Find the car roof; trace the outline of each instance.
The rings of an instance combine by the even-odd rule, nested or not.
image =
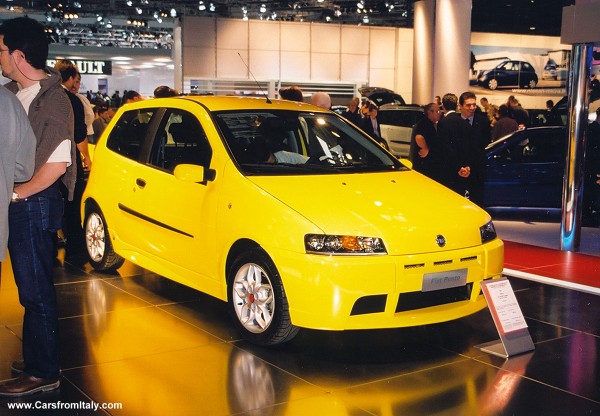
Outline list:
[[[139,101],[129,104],[127,104],[128,108],[147,108],[159,106],[168,107],[171,105],[177,105],[177,101],[189,101],[196,102],[204,106],[210,111],[235,110],[248,110],[252,109],[269,110],[289,110],[319,112],[323,112],[328,111],[308,103],[303,103],[286,100],[268,99],[265,97],[248,97],[226,96],[202,95],[187,95],[185,96],[162,98],[156,98]]]
[[[492,150],[498,146],[498,144],[509,140],[515,136],[521,136],[530,133],[534,134],[546,131],[547,132],[562,130],[566,130],[566,126],[539,126],[537,127],[533,127],[517,130],[507,135],[502,137],[491,143],[486,146],[485,151],[489,151]]]

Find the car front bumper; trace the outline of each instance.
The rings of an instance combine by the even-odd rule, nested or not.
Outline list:
[[[390,328],[422,325],[448,321],[472,314],[486,307],[480,284],[482,280],[501,277],[504,255],[502,240],[497,239],[481,246],[437,253],[399,256],[327,256],[278,252],[274,259],[281,274],[289,305],[292,322],[296,326],[315,329],[335,330]],[[426,292],[422,291],[425,274],[461,270],[465,269],[467,273],[466,284],[459,287]]]

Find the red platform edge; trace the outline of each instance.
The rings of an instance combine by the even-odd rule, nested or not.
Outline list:
[[[505,252],[504,275],[537,281],[543,283],[596,294],[600,294],[600,257],[584,254],[547,248],[504,240]]]

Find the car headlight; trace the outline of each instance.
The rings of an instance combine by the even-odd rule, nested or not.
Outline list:
[[[494,226],[492,221],[487,222],[484,226],[480,227],[480,232],[482,244],[493,240],[497,238],[497,234]]]
[[[306,253],[316,254],[337,255],[371,255],[388,254],[381,238],[356,236],[309,234],[304,237]]]

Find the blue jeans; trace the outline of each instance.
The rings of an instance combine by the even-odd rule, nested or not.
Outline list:
[[[23,328],[23,356],[25,363],[25,372],[36,377],[47,379],[56,379],[59,375],[58,321],[57,304],[53,278],[54,250],[56,232],[60,227],[64,205],[58,184],[54,185],[24,200],[11,203],[9,209],[9,240],[8,245],[13,271],[18,289],[20,303],[25,309]]]

